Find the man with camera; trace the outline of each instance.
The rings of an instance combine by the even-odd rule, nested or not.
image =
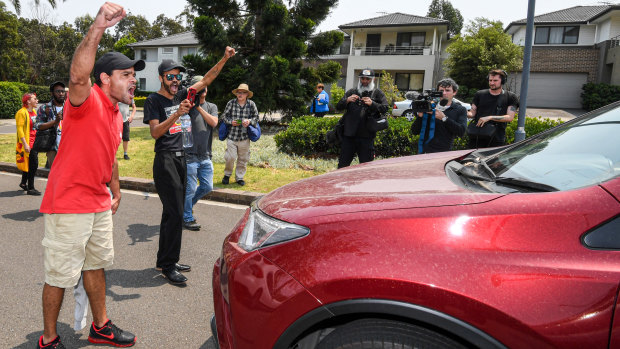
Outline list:
[[[417,116],[410,129],[414,135],[420,135],[424,141],[421,153],[431,153],[447,151],[452,149],[454,138],[463,136],[465,132],[467,124],[467,109],[453,99],[458,90],[458,85],[452,78],[447,78],[438,82],[437,89],[442,95],[441,100],[437,103],[433,114],[433,110],[424,117],[424,113],[418,111]],[[434,122],[434,131],[429,125]],[[424,125],[424,135],[420,134]],[[434,121],[428,118],[435,117]]]
[[[513,93],[505,90],[501,87],[506,83],[507,73],[501,69],[494,69],[489,72],[488,78],[489,89],[481,90],[477,92],[474,96],[471,109],[468,113],[468,118],[473,118],[467,129],[469,139],[468,148],[473,149],[480,148],[501,146],[505,144],[505,131],[508,123],[513,120],[519,105],[519,98]]]
[[[385,94],[375,86],[374,79],[375,74],[373,70],[367,68],[360,71],[358,86],[347,91],[344,96],[338,103],[336,107],[339,110],[346,110],[339,123],[343,124],[343,136],[341,140],[341,150],[338,164],[338,168],[346,167],[350,165],[356,153],[360,163],[368,162],[374,160],[374,141],[376,133],[367,127],[368,120],[371,118],[378,119],[387,112],[389,106]]]

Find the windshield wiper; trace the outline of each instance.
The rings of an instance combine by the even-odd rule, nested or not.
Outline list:
[[[494,181],[500,184],[506,184],[511,186],[524,188],[532,190],[541,192],[545,192],[558,191],[558,189],[552,186],[545,184],[537,182],[519,178],[503,177],[496,177]]]
[[[470,159],[470,163],[462,167],[455,171],[458,174],[473,179],[487,181],[494,181],[496,175],[486,163],[486,162],[477,157],[476,158]],[[488,176],[481,176],[479,169],[481,166]]]

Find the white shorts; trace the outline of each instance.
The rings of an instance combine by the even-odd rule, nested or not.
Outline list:
[[[75,286],[79,281],[82,270],[96,270],[109,267],[113,264],[114,253],[113,246],[113,226],[111,210],[98,213],[74,214],[45,214],[45,235],[42,242],[44,249],[45,282],[50,285],[61,288],[67,288]]]

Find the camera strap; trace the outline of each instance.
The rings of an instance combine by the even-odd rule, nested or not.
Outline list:
[[[433,109],[432,113],[423,113],[423,117],[421,129],[419,138],[418,143],[418,154],[422,154],[423,152],[424,145],[428,144],[434,137],[436,116],[435,114],[435,110]],[[425,140],[427,124],[429,129],[428,139]]]

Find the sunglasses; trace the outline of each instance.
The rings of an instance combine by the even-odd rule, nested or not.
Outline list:
[[[63,89],[62,90],[58,89],[60,90],[54,90],[54,93],[58,93],[58,94],[67,92]]]
[[[183,77],[183,75],[181,74],[166,74],[165,76],[168,81],[173,81],[174,77],[175,78],[179,81],[181,81]]]

